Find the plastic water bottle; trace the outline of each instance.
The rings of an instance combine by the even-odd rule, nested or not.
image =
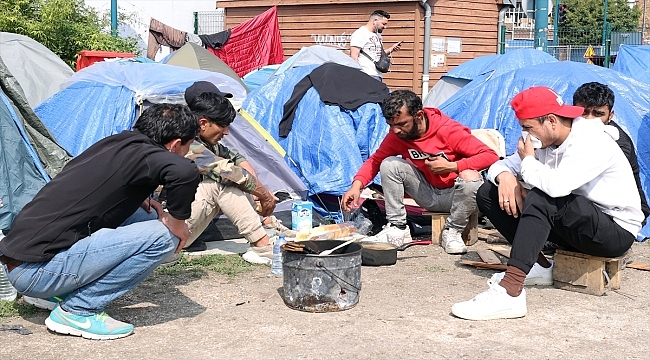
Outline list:
[[[282,264],[283,262],[281,246],[286,243],[285,235],[280,235],[275,241],[273,247],[273,255],[271,267],[271,272],[276,275],[280,275],[283,274],[283,269]]]
[[[2,300],[11,301],[15,300],[17,296],[17,292],[10,282],[6,274],[5,266],[0,263],[0,299]]]

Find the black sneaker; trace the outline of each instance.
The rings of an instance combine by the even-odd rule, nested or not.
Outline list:
[[[206,251],[207,249],[207,245],[205,241],[198,239],[197,239],[189,246],[183,249],[187,252],[195,252]]]

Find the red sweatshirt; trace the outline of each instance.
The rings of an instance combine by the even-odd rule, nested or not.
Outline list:
[[[416,140],[405,140],[401,139],[391,131],[386,136],[375,153],[364,163],[353,179],[362,182],[364,187],[377,175],[382,161],[387,157],[400,155],[423,173],[430,184],[437,188],[448,188],[453,186],[459,172],[468,169],[480,171],[487,168],[499,159],[497,154],[480,140],[472,135],[470,129],[443,114],[436,108],[424,108],[425,115],[428,119],[429,127],[426,133],[420,138]],[[445,174],[434,174],[425,164],[426,154],[437,154],[442,151],[451,162],[456,162],[458,167],[458,173],[454,172]]]

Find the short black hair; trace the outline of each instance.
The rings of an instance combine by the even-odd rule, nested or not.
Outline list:
[[[395,116],[400,114],[402,106],[406,106],[409,115],[413,116],[423,108],[422,100],[412,91],[407,90],[396,90],[389,94],[383,101],[381,105],[382,112],[386,120],[392,120]]]
[[[615,98],[614,92],[606,85],[598,82],[590,82],[582,85],[577,89],[573,95],[573,105],[580,104],[586,108],[595,107],[607,106],[610,111],[613,109]]]
[[[199,119],[204,118],[211,122],[223,127],[228,126],[233,122],[236,116],[236,112],[232,104],[227,98],[212,92],[207,92],[201,94],[190,101],[188,105],[190,109]]]
[[[176,104],[156,104],[146,109],[138,119],[133,127],[157,143],[163,145],[180,138],[183,145],[197,136],[199,132],[199,123],[197,118],[186,105]]]
[[[390,19],[390,14],[383,10],[375,10],[370,14],[370,18],[375,17],[379,17],[383,18]]]

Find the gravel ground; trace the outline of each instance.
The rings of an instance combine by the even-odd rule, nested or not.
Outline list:
[[[386,267],[363,267],[360,300],[356,307],[342,312],[309,313],[288,309],[281,299],[282,277],[271,276],[268,267],[257,267],[253,272],[232,278],[213,273],[199,279],[186,275],[171,277],[156,273],[131,292],[114,302],[106,311],[116,318],[136,325],[136,333],[124,339],[109,341],[93,341],[50,333],[43,324],[48,312],[40,312],[29,318],[13,318],[0,320],[2,324],[21,325],[33,332],[30,336],[0,331],[0,359],[204,359],[389,359],[404,358],[427,359],[435,358],[472,359],[499,358],[545,359],[558,358],[587,359],[650,359],[650,272],[631,269],[624,270],[621,292],[610,292],[604,296],[593,296],[547,287],[531,287],[527,289],[528,315],[521,319],[475,322],[458,319],[449,314],[452,303],[469,299],[487,288],[486,281],[494,271],[478,270],[458,264],[460,257],[446,255],[438,246],[417,246],[402,252],[397,265]],[[650,263],[650,246],[647,242],[634,244],[635,261]],[[469,250],[487,246],[482,241]]]

